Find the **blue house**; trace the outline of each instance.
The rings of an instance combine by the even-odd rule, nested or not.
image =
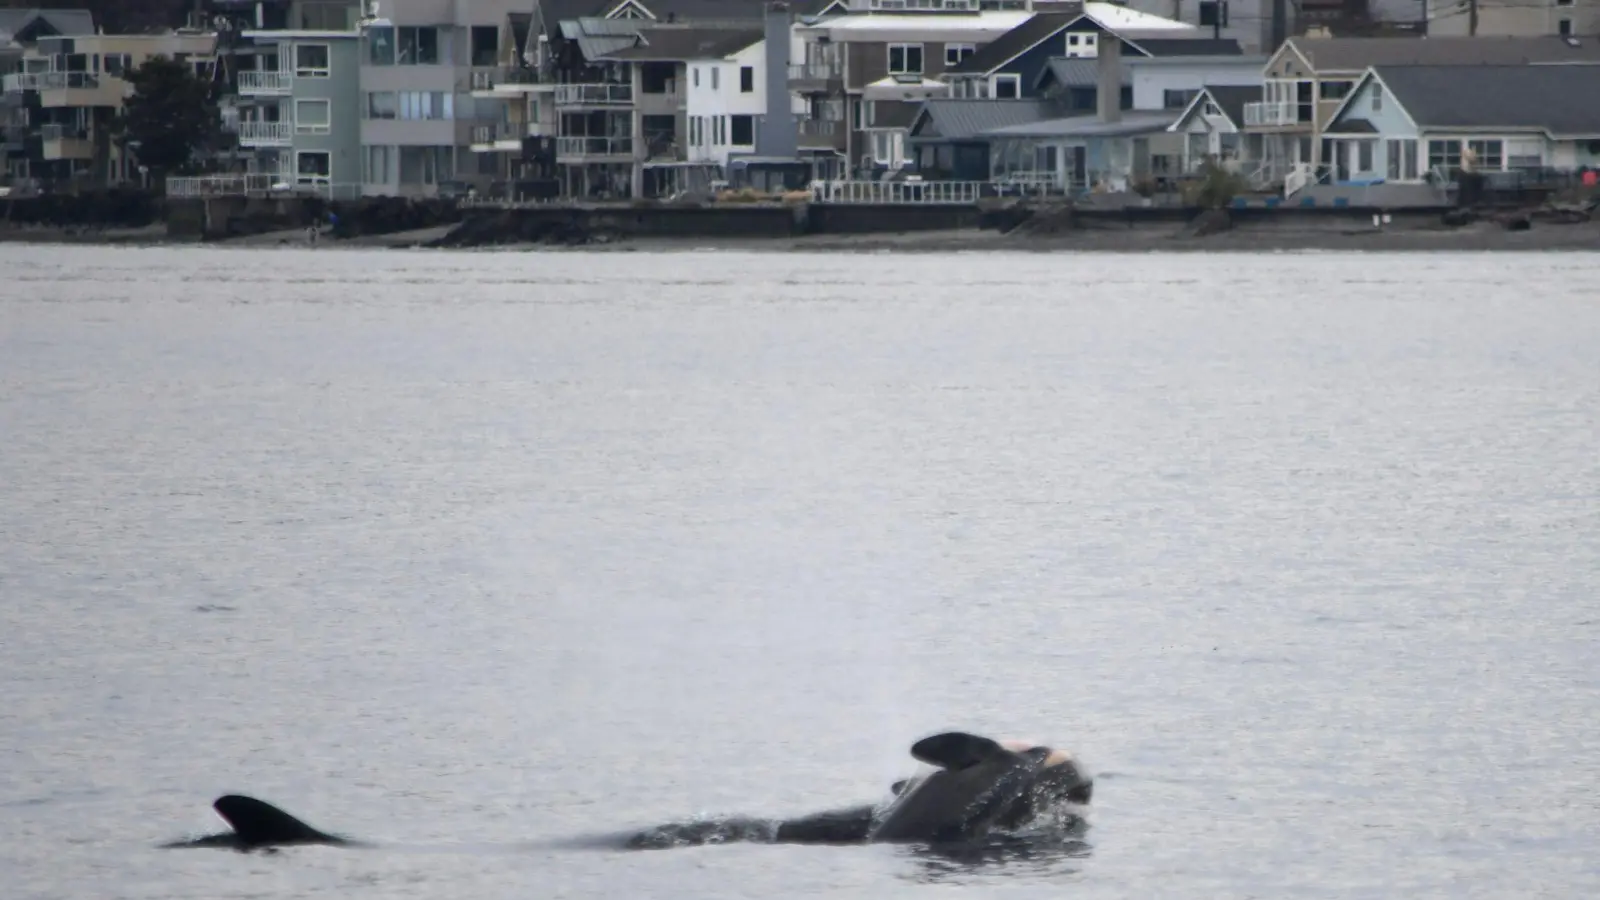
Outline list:
[[[1324,134],[1331,147],[1331,181],[1345,183],[1449,181],[1458,168],[1488,174],[1547,169],[1571,170],[1600,167],[1600,65],[1533,64],[1465,66],[1402,65],[1369,67],[1331,117]]]
[[[1036,100],[931,99],[925,102],[915,115],[908,130],[907,144],[918,171],[926,180],[955,181],[991,181],[991,143],[985,132],[1043,120],[1058,114],[1050,103]]]

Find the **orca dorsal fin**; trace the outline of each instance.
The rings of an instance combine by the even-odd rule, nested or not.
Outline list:
[[[911,755],[919,761],[945,769],[959,771],[999,756],[1012,755],[1009,751],[994,740],[962,732],[948,732],[924,738],[912,745]]]
[[[303,843],[340,843],[341,839],[320,832],[291,815],[266,802],[244,795],[225,795],[214,801],[213,808],[233,829],[241,843],[248,846]]]

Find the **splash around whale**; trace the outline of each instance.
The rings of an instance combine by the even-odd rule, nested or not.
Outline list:
[[[837,809],[791,819],[735,817],[666,824],[605,840],[619,849],[652,849],[736,842],[820,844],[902,843],[947,844],[1012,838],[1044,828],[1064,835],[1082,833],[1082,813],[1092,799],[1093,781],[1068,752],[1031,742],[1001,741],[961,732],[947,732],[919,740],[911,748],[911,756],[932,769],[893,784],[889,801]],[[248,851],[299,845],[366,847],[371,845],[315,828],[269,803],[247,795],[231,794],[218,798],[212,806],[232,831],[160,845],[166,848],[221,848]]]

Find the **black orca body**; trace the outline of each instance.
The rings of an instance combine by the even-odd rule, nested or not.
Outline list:
[[[1017,832],[1035,823],[1042,816],[1071,806],[1086,806],[1092,798],[1093,781],[1066,752],[1026,742],[1002,742],[958,731],[926,737],[911,747],[912,757],[937,768],[932,773],[898,782],[892,788],[895,798],[885,806],[864,805],[787,820],[736,818],[661,826],[630,836],[625,844],[630,850],[740,841],[819,844],[897,843],[941,844],[974,841]]]
[[[246,851],[284,846],[316,844],[336,846],[360,846],[345,838],[321,832],[272,805],[252,797],[240,795],[226,795],[215,800],[212,807],[231,827],[232,831],[164,845],[168,848],[214,847]]]

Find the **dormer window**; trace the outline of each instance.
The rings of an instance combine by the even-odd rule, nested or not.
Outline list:
[[[1066,35],[1066,50],[1065,55],[1070,58],[1094,58],[1098,56],[1098,34],[1093,32],[1074,32]]]

